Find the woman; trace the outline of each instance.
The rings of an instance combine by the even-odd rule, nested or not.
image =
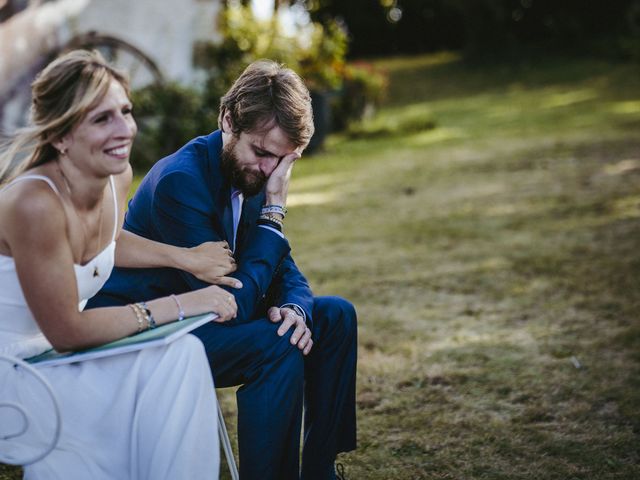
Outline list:
[[[126,197],[132,176],[128,155],[136,132],[126,80],[96,52],[74,51],[50,63],[32,84],[32,127],[17,137],[0,160],[6,181],[0,191],[0,352],[26,358],[53,347],[60,351],[81,349],[108,342],[182,317],[215,311],[221,323],[236,315],[234,296],[215,285],[204,289],[127,306],[82,311],[83,304],[101,288],[115,264],[127,267],[165,266],[185,269],[210,282],[212,268],[217,276],[234,270],[229,250],[223,245],[205,245],[189,250],[154,243],[121,230]],[[217,438],[215,397],[209,367],[201,344],[189,334],[167,346],[78,363],[40,368],[53,387],[62,409],[63,429],[57,448],[45,459],[25,468],[25,478],[110,479],[214,478],[217,474],[219,459]],[[16,152],[30,146],[30,154],[15,166]],[[24,399],[36,413],[40,400],[35,394]],[[233,286],[236,280],[224,277],[215,281]]]

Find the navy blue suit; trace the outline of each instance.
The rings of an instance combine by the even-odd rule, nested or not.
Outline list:
[[[211,322],[193,332],[204,342],[217,387],[242,385],[237,391],[240,474],[243,479],[299,479],[299,443],[303,401],[305,414],[305,431],[302,470],[302,479],[322,478],[337,453],[352,450],[356,447],[355,384],[357,345],[356,312],[350,303],[340,297],[314,297],[307,282],[290,255],[290,247],[286,239],[256,223],[264,198],[264,193],[245,199],[234,252],[239,269],[231,275],[244,283],[241,290],[227,288],[236,298],[239,313],[236,319],[220,324]],[[233,245],[231,186],[221,172],[219,163],[222,146],[222,132],[216,131],[209,135],[196,138],[175,153],[159,161],[147,174],[129,205],[124,228],[147,238],[183,247],[192,247],[206,241],[226,241]],[[130,303],[193,290],[208,285],[188,273],[169,268],[143,269],[116,268],[101,292],[89,302],[89,308]],[[296,303],[305,311],[314,344],[310,354],[305,358],[298,348],[290,344],[291,331],[281,338],[276,333],[278,326],[266,319],[266,309]]]

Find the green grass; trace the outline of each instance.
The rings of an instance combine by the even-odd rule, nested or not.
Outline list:
[[[353,137],[333,135],[323,153],[300,161],[294,174],[286,228],[296,259],[318,294],[340,294],[355,302],[359,315],[358,450],[340,457],[351,479],[640,479],[640,110],[640,66],[593,59],[555,59],[515,65],[468,66],[451,53],[389,60],[376,62],[391,75],[391,90],[386,105]],[[235,408],[232,390],[220,394],[232,431]]]
[[[378,62],[392,75],[390,101],[368,125],[374,133],[381,126],[432,121],[436,128],[355,140],[334,136],[325,153],[300,163],[296,170],[287,225],[295,256],[318,294],[340,293],[355,301],[361,318],[358,391],[359,449],[342,457],[350,478],[503,479],[637,478],[640,474],[638,447],[640,428],[640,323],[640,69],[637,65],[611,64],[597,60],[561,59],[535,65],[468,67],[451,54]]]

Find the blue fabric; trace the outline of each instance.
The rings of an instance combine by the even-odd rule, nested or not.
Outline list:
[[[319,472],[326,472],[338,453],[354,449],[356,445],[355,388],[357,345],[356,315],[352,304],[338,297],[314,297],[306,280],[292,259],[288,241],[274,232],[256,225],[265,194],[245,199],[235,254],[238,270],[231,275],[244,283],[241,290],[226,288],[236,297],[239,318],[223,324],[211,323],[193,331],[203,342],[211,363],[216,387],[243,385],[237,391],[241,479],[299,479],[299,444],[303,401],[305,406],[305,429],[302,476],[305,480],[324,479]],[[205,241],[232,240],[233,231],[230,183],[221,174],[219,160],[222,144],[221,131],[216,131],[209,135],[194,139],[177,152],[157,162],[143,180],[129,205],[124,228],[151,239],[183,247],[195,246]],[[88,307],[119,305],[197,289],[208,285],[189,274],[173,269],[116,269],[102,291],[90,301]],[[315,343],[307,358],[289,340],[291,332],[280,338],[276,332],[278,325],[265,318],[269,306],[297,303],[304,311]]]

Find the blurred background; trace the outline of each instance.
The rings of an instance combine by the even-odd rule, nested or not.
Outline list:
[[[341,294],[355,303],[359,316],[358,450],[339,457],[349,479],[587,479],[640,479],[640,85],[640,0],[180,0],[0,0],[0,133],[9,134],[28,120],[29,84],[37,71],[58,53],[74,47],[96,48],[131,76],[138,133],[132,158],[137,182],[155,161],[192,138],[215,130],[220,96],[249,62],[266,57],[279,60],[300,73],[311,90],[317,131],[304,157],[297,163],[289,195],[286,231],[296,259],[317,295]],[[235,432],[234,389],[218,390],[231,433]],[[0,466],[0,480],[20,478],[20,469]]]
[[[320,148],[327,133],[345,128],[371,114],[385,97],[389,78],[362,59],[385,56],[418,54],[445,50],[460,52],[467,61],[480,62],[500,58],[515,62],[552,51],[637,60],[640,56],[640,0],[591,1],[511,0],[254,0],[250,1],[187,0],[179,4],[168,0],[130,2],[123,0],[0,0],[0,129],[6,134],[28,121],[29,85],[36,72],[59,53],[72,48],[96,48],[118,66],[129,72],[135,90],[138,119],[144,124],[134,161],[142,170],[195,135],[211,130],[215,124],[219,97],[247,64],[258,58],[273,58],[289,65],[301,74],[312,91],[318,132],[307,153]]]

